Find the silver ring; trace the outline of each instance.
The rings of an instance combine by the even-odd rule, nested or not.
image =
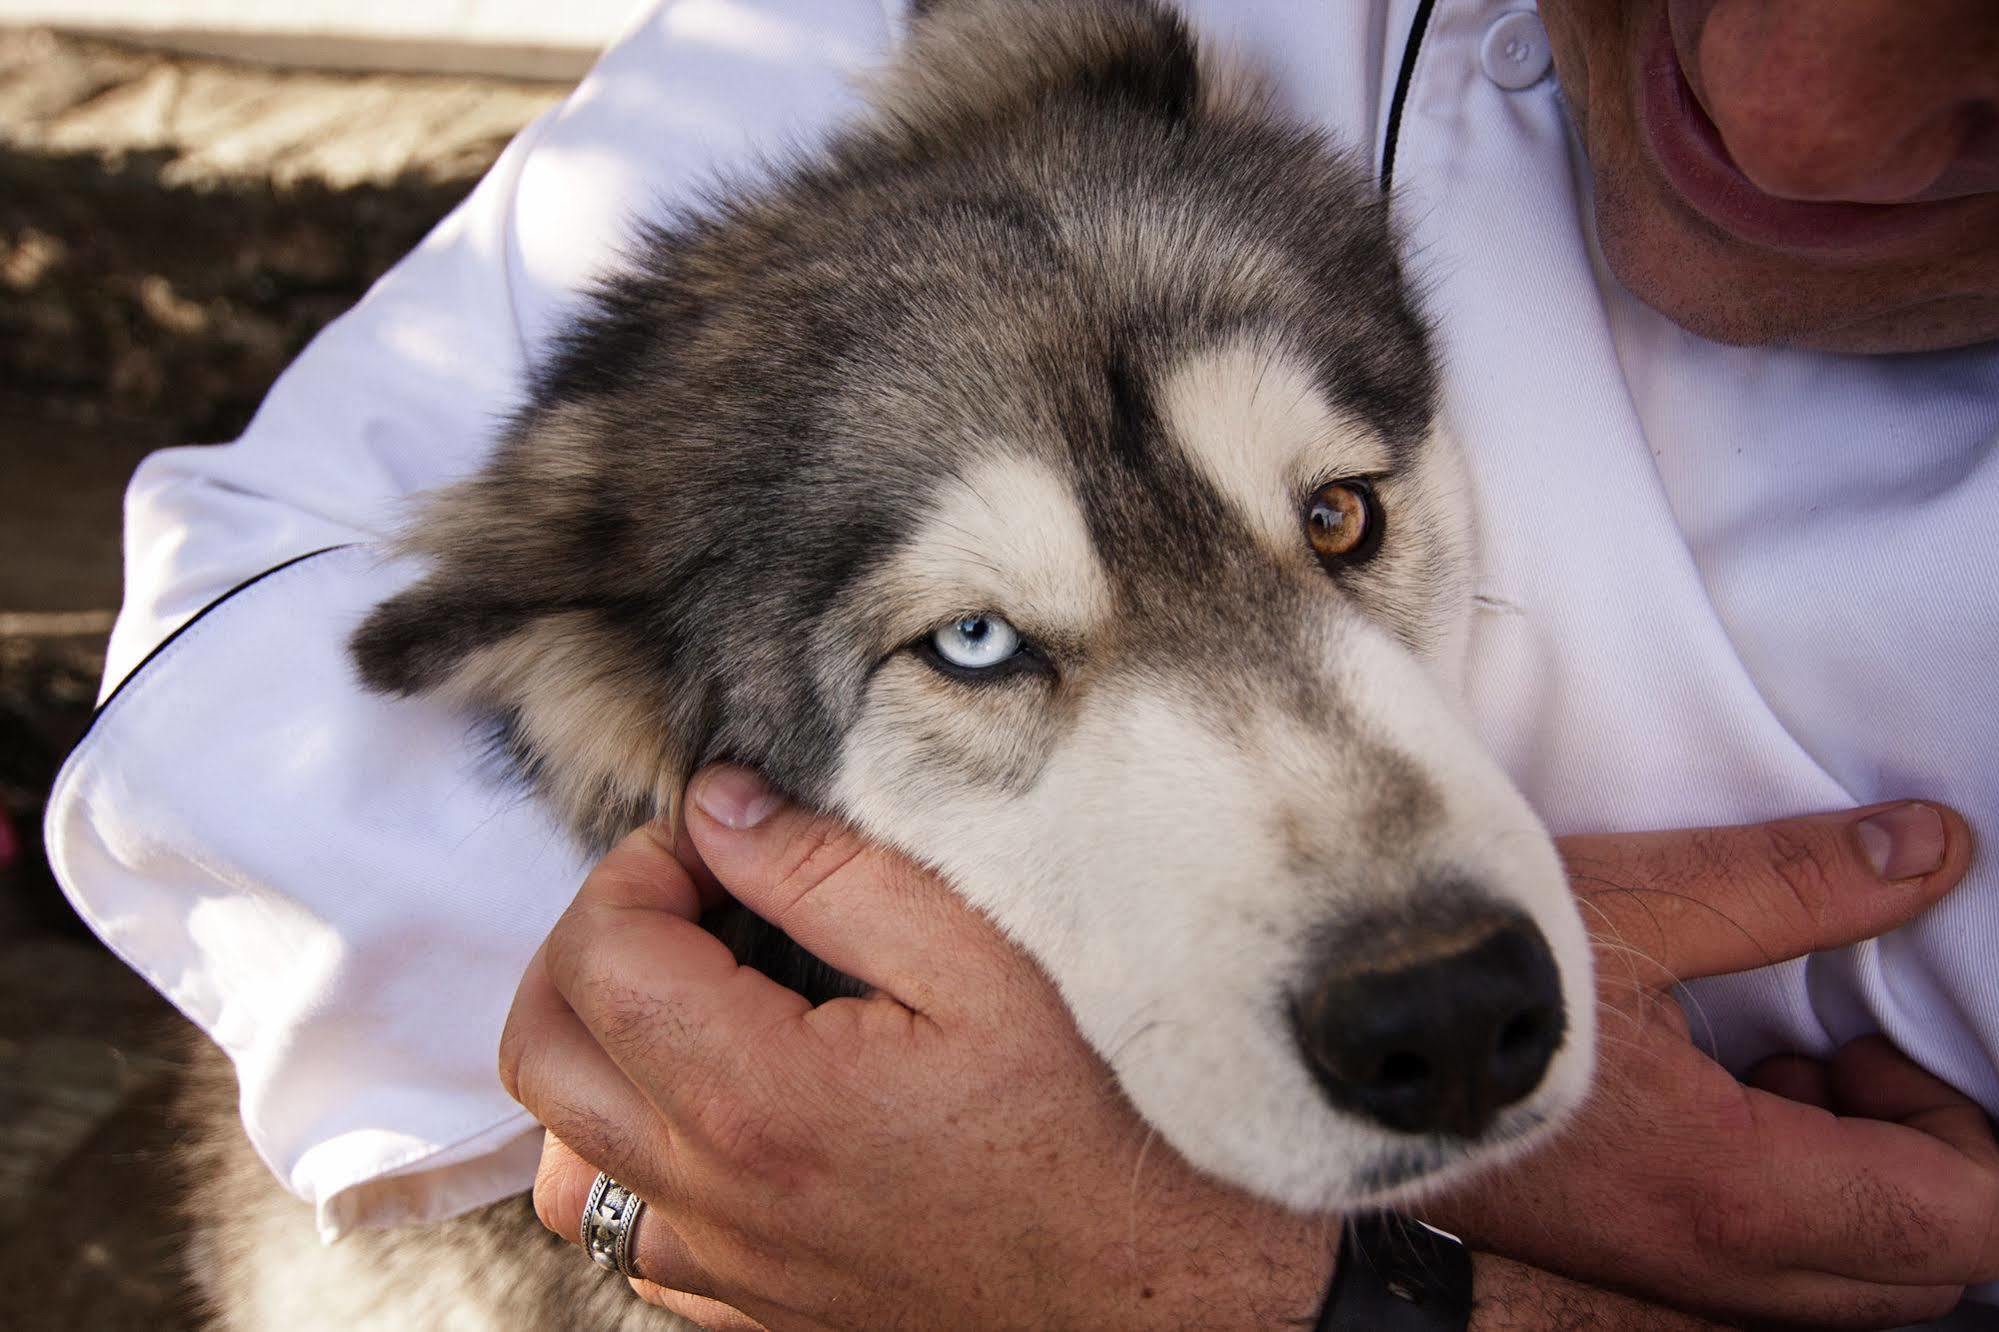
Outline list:
[[[583,1243],[591,1259],[599,1266],[629,1278],[639,1279],[631,1260],[631,1249],[637,1221],[645,1205],[643,1200],[605,1173],[599,1172],[585,1202],[581,1227]]]

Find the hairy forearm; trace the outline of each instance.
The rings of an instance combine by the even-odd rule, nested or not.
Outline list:
[[[1473,1332],[1713,1332],[1724,1325],[1587,1286],[1491,1254],[1481,1253],[1474,1255],[1474,1310],[1470,1326]]]
[[[1290,1218],[1288,1224],[1266,1228],[1251,1249],[1223,1245],[1217,1252],[1235,1254],[1222,1264],[1181,1260],[1173,1278],[1158,1284],[1157,1293],[1178,1295],[1160,1302],[1172,1308],[1173,1321],[1179,1326],[1224,1326],[1240,1319],[1244,1327],[1295,1329],[1312,1327],[1329,1284],[1333,1265],[1325,1220]],[[1473,1309],[1470,1332],[1725,1332],[1725,1325],[1581,1283],[1489,1253],[1473,1253]],[[1147,1311],[1148,1318],[1162,1312],[1156,1308]]]

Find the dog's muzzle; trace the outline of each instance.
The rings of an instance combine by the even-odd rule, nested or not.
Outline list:
[[[1503,1110],[1529,1096],[1540,1084],[1566,1033],[1560,974],[1540,929],[1520,911],[1482,900],[1468,891],[1431,894],[1397,910],[1345,923],[1321,940],[1317,965],[1291,1007],[1295,1031],[1313,1075],[1333,1105],[1397,1131],[1474,1140],[1486,1133]]]

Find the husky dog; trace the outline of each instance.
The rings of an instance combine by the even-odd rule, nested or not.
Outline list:
[[[428,575],[377,609],[352,641],[361,676],[378,691],[440,697],[494,723],[505,755],[592,849],[673,808],[692,769],[727,758],[936,869],[1043,966],[1138,1110],[1184,1157],[1222,1179],[1303,1210],[1393,1202],[1514,1154],[1577,1104],[1590,1078],[1593,1009],[1586,938],[1549,838],[1449,701],[1469,611],[1466,482],[1434,423],[1437,391],[1429,335],[1399,267],[1386,207],[1363,170],[1202,53],[1179,16],[1154,0],[945,0],[925,6],[862,117],[812,156],[651,229],[547,362],[484,472],[428,502],[407,540]],[[524,1204],[413,1232],[364,1233],[325,1250],[239,1146],[219,1141],[204,1164],[205,1278],[230,1327],[641,1326],[661,1317],[536,1229]],[[744,956],[823,997],[843,982],[740,919],[728,925]]]

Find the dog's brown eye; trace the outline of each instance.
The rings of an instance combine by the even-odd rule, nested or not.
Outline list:
[[[1350,480],[1329,483],[1315,491],[1304,515],[1308,539],[1321,561],[1351,563],[1368,558],[1379,546],[1385,524],[1378,502],[1371,487],[1365,481]]]

